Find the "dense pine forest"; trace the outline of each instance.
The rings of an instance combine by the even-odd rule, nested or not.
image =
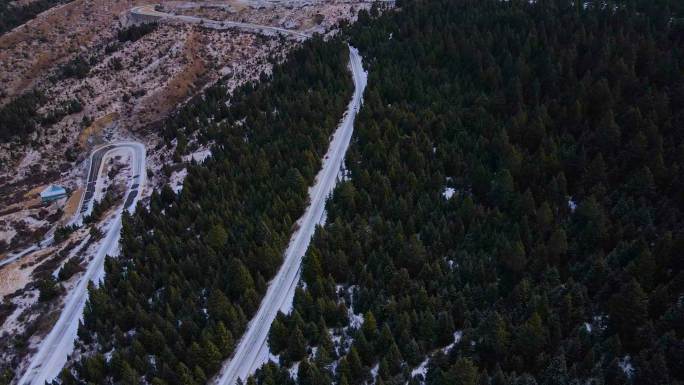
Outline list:
[[[369,86],[346,163],[350,179],[339,185],[328,205],[327,226],[319,229],[305,259],[293,314],[280,316],[273,325],[268,343],[281,362],[264,366],[248,384],[408,384],[449,385],[684,384],[684,215],[684,25],[681,1],[609,2],[454,0],[417,0],[398,3],[399,9],[379,17],[365,13],[348,32],[353,45],[359,47],[370,69]],[[292,380],[289,369],[296,366],[298,375]]]
[[[362,12],[357,23],[346,28],[345,35],[361,52],[371,77],[346,162],[348,177],[339,185],[327,206],[327,224],[319,229],[305,259],[293,313],[279,316],[272,327],[268,345],[281,362],[266,365],[247,383],[260,385],[397,384],[457,385],[684,384],[684,229],[684,27],[682,3],[676,0],[607,2],[462,0],[404,0],[388,13]],[[78,360],[61,374],[61,384],[205,384],[231,353],[279,265],[294,223],[306,204],[306,194],[351,92],[346,49],[339,38],[326,42],[317,38],[297,50],[258,85],[247,85],[229,99],[219,86],[191,103],[163,126],[163,134],[183,149],[188,138],[198,132],[203,141],[214,140],[213,157],[201,165],[193,165],[179,196],[167,188],[152,196],[149,208],[139,207],[134,216],[124,218],[121,257],[107,260],[104,284],[91,290],[79,336]]]
[[[230,96],[218,85],[191,103],[164,125],[165,136],[184,142],[187,136],[199,133],[202,139],[214,141],[211,158],[201,165],[191,166],[182,191],[178,196],[168,186],[152,196],[148,209],[139,204],[134,216],[123,219],[121,256],[106,260],[106,278],[98,288],[91,287],[76,353],[84,353],[73,366],[65,368],[59,381],[63,384],[203,384],[219,369],[221,362],[229,356],[264,294],[267,282],[277,271],[294,224],[307,204],[307,187],[312,184],[328,146],[329,136],[341,118],[352,91],[347,46],[339,39],[325,42],[317,37],[300,47],[282,64],[276,65],[271,76],[264,75],[259,85],[249,84]]]
[[[32,91],[24,94],[4,105],[0,107],[0,143],[4,143],[9,141],[14,138],[19,138],[23,140],[36,129],[37,125],[41,119],[38,109],[46,102],[44,95],[38,91]]]

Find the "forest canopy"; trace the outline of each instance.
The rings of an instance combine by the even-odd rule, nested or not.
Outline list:
[[[267,343],[280,362],[264,365],[247,384],[386,384],[469,385],[684,384],[684,275],[682,271],[684,186],[684,39],[680,1],[591,1],[403,0],[393,12],[363,11],[343,35],[360,51],[371,75],[345,164],[347,174],[328,203],[326,225],[318,229],[303,264],[292,313],[278,315]],[[308,42],[260,83],[245,86],[229,99],[219,86],[211,89],[164,124],[163,135],[181,145],[194,133],[216,142],[211,160],[192,167],[179,196],[167,188],[153,195],[149,206],[124,219],[121,258],[107,260],[105,283],[91,290],[79,336],[80,359],[62,373],[61,384],[206,384],[233,350],[278,266],[294,223],[306,204],[306,192],[351,92],[344,44],[340,38]]]
[[[23,139],[36,130],[37,125],[41,119],[38,110],[45,102],[45,96],[39,91],[34,91],[26,93],[0,107],[0,142],[6,142],[17,137]]]
[[[304,263],[293,313],[277,317],[268,342],[280,365],[266,364],[248,384],[493,384],[684,384],[684,274],[682,270],[684,187],[684,56],[680,1],[569,2],[561,1],[432,0],[399,2],[400,10],[377,17],[365,12],[347,34],[359,49],[369,67],[369,85],[347,160],[349,180],[339,185],[327,207],[327,226],[318,230]],[[287,371],[297,361],[296,380]]]
[[[307,189],[321,165],[321,159],[327,150],[330,135],[336,127],[351,96],[352,86],[348,65],[348,48],[339,38],[325,41],[316,36],[292,52],[283,64],[275,64],[272,74],[256,84],[250,83],[230,94],[219,84],[189,103],[163,125],[163,133],[168,140],[177,139],[180,146],[191,134],[213,142],[212,156],[200,165],[190,165],[181,193],[176,194],[167,186],[153,193],[148,208],[139,205],[133,216],[124,215],[120,257],[105,260],[105,281],[98,287],[90,287],[77,349],[88,353],[66,367],[60,379],[61,384],[139,383],[141,376],[150,384],[203,384],[218,371],[223,360],[229,357],[264,295],[268,282],[278,269],[294,223],[301,215],[307,202]]]

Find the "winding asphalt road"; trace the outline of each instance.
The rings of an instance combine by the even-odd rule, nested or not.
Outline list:
[[[104,273],[104,262],[105,256],[114,254],[117,250],[121,227],[121,216],[124,209],[132,213],[139,198],[140,187],[144,184],[146,175],[145,148],[141,143],[133,142],[119,142],[96,149],[91,155],[86,189],[77,212],[75,221],[79,221],[92,209],[94,193],[103,172],[102,162],[111,152],[124,150],[131,152],[132,163],[131,167],[133,176],[129,182],[127,197],[125,203],[112,219],[108,221],[108,228],[99,246],[84,275],[80,279],[75,287],[68,295],[65,301],[65,305],[58,320],[48,335],[42,341],[36,353],[31,359],[28,367],[19,381],[18,385],[42,385],[58,376],[68,357],[73,350],[79,322],[82,318],[83,311],[88,294],[87,288],[90,281],[98,283]]]
[[[131,205],[137,196],[139,187],[142,183],[146,174],[145,167],[145,149],[143,145],[137,142],[120,142],[106,145],[95,150],[91,155],[90,165],[87,180],[86,189],[79,205],[78,218],[79,221],[92,210],[93,204],[93,199],[96,189],[97,183],[100,179],[102,168],[102,160],[110,153],[123,149],[131,151],[133,160],[132,171],[134,174],[129,185],[129,189],[124,206],[127,209],[131,209]]]
[[[342,165],[353,131],[353,123],[362,103],[362,97],[367,81],[367,74],[363,70],[361,57],[355,48],[349,46],[350,56],[350,65],[355,86],[355,91],[346,113],[331,142],[322,167],[316,178],[314,186],[309,189],[310,205],[298,222],[299,228],[292,236],[284,257],[284,262],[276,276],[271,282],[255,316],[250,322],[231,359],[225,362],[221,372],[214,382],[218,385],[234,385],[239,378],[244,380],[263,364],[268,361],[269,351],[267,340],[271,325],[279,310],[287,312],[291,308],[295,290],[299,277],[301,261],[307,250],[317,224],[322,223],[326,200],[336,185],[338,173]]]
[[[192,16],[182,15],[177,15],[158,11],[151,5],[145,5],[132,8],[130,12],[135,15],[140,15],[167,20],[174,20],[194,24],[200,24],[204,27],[218,30],[239,29],[248,32],[269,35],[282,35],[291,36],[304,39],[311,37],[310,35],[299,31],[272,26],[255,24],[242,22],[228,21],[218,21],[210,19]]]
[[[138,145],[137,142],[121,142],[121,143],[106,145],[95,150],[91,155],[89,162],[90,165],[87,177],[86,190],[80,201],[78,210],[69,223],[80,223],[85,215],[84,214],[89,213],[92,208],[92,201],[95,191],[95,187],[98,177],[102,159],[110,151],[120,148],[134,148]],[[38,250],[52,245],[54,241],[54,228],[48,232],[43,240],[20,251],[8,255],[8,257],[0,261],[0,268],[26,256]],[[141,182],[132,183],[132,188],[127,197],[125,208],[130,207],[137,194],[137,188]],[[140,171],[138,175],[143,174]]]

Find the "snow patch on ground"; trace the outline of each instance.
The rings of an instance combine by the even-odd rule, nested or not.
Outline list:
[[[452,198],[456,191],[454,188],[450,187],[445,187],[442,192],[443,197],[448,200]]]
[[[107,352],[104,354],[105,362],[109,363],[110,362],[114,352],[114,349],[111,349],[111,350]]]
[[[354,290],[358,289],[358,285],[351,285],[346,290],[346,294],[350,300],[347,308],[349,323],[348,329],[359,329],[364,322],[364,318],[363,314],[358,314],[360,315],[355,314],[353,310],[354,306],[353,302]]]
[[[66,262],[75,257],[79,254],[84,251],[83,249],[87,244],[91,237],[88,233],[83,239],[76,247],[69,252],[67,256],[52,273],[52,275],[56,280],[58,277],[60,272],[66,263]]]
[[[428,355],[420,365],[415,368],[411,370],[411,376],[412,378],[416,377],[420,375],[424,378],[426,377],[428,368],[428,364],[430,360],[436,351],[434,351]],[[453,333],[454,340],[455,341],[443,348],[436,350],[441,352],[446,354],[457,344],[461,341],[463,334],[462,330],[458,330]]]
[[[31,228],[32,229],[36,229],[49,224],[47,221],[38,219],[31,216],[27,216],[23,220],[27,227]]]
[[[175,171],[171,174],[169,184],[172,190],[177,194],[181,191],[183,187],[183,183],[188,173],[187,168],[181,169],[183,170]]]
[[[202,148],[188,155],[186,155],[182,157],[183,161],[188,162],[190,162],[194,160],[196,163],[203,163],[206,159],[212,155],[211,150],[208,148]]]
[[[459,331],[454,332],[453,337],[454,335],[454,342],[453,342],[442,349],[442,352],[446,354],[457,344],[459,343],[461,339],[463,334],[461,330],[457,330]]]
[[[357,315],[356,313],[355,315],[351,309],[348,310],[348,315],[350,322],[350,327],[354,329],[357,329],[361,327],[364,322],[364,318],[362,314]]]
[[[10,244],[12,240],[17,233],[15,229],[16,228],[10,227],[8,228],[0,229],[0,240],[4,241],[8,244]]]
[[[570,199],[568,201],[568,207],[570,210],[570,211],[574,213],[577,207],[577,205],[575,201],[574,201],[571,196]]]
[[[13,313],[6,319],[2,329],[5,332],[14,333],[16,334],[22,330],[21,322],[18,318],[24,311],[29,308],[35,303],[36,303],[40,292],[37,290],[26,291],[20,297],[15,297],[12,302],[18,306]]]
[[[341,181],[345,182],[351,180],[350,172],[347,169],[346,165],[345,160],[343,160],[337,177],[339,181]]]
[[[412,370],[411,373],[411,377],[415,377],[421,374],[424,378],[425,377],[427,373],[427,366],[429,362],[429,357],[428,357],[417,367]]]
[[[14,181],[18,180],[25,177],[30,171],[30,165],[40,164],[41,156],[39,152],[33,149],[31,149],[26,152],[26,155],[22,159],[20,163],[16,168],[16,170],[21,170],[15,176]]]
[[[621,359],[619,361],[619,365],[622,370],[624,373],[628,378],[632,378],[632,377],[634,373],[634,368],[631,362],[631,358],[628,354]]]
[[[460,264],[452,259],[445,259],[446,262],[450,270],[452,271],[459,268]]]
[[[330,329],[329,333],[334,346],[336,346],[340,344],[341,342],[341,335],[334,334],[332,329],[331,331]]]
[[[296,380],[298,377],[298,373],[300,364],[299,360],[298,362],[295,362],[289,370],[290,376],[294,379]]]

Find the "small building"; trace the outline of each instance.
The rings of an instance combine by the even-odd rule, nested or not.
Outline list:
[[[49,203],[67,196],[66,190],[62,186],[54,185],[50,185],[44,190],[40,194],[42,203]]]

